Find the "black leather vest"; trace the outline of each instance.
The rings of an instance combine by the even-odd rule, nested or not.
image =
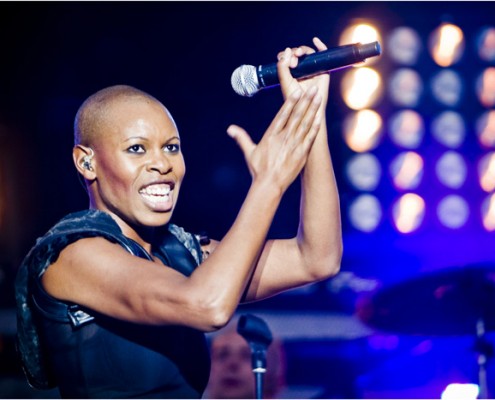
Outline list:
[[[83,237],[102,236],[119,244],[135,256],[151,259],[150,255],[137,243],[123,236],[117,224],[106,214],[99,211],[91,210],[66,217],[39,241],[27,259],[26,268],[31,270],[31,277],[28,281],[32,312],[32,319],[39,335],[39,350],[42,354],[44,372],[47,376],[48,386],[58,385],[62,397],[73,398],[200,398],[207,383],[210,363],[208,351],[203,333],[186,327],[141,325],[118,320],[84,309],[78,305],[61,302],[48,295],[41,286],[40,279],[44,271],[61,250],[70,243]],[[167,230],[163,232],[163,240],[155,255],[161,258],[165,264],[188,276],[198,264],[192,254],[176,236]],[[199,255],[199,243],[192,241]]]

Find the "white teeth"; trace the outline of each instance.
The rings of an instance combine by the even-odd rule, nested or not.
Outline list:
[[[151,185],[144,188],[140,190],[140,193],[145,195],[154,196],[166,196],[170,194],[171,188],[170,190],[170,185],[164,184],[158,184],[156,185]]]

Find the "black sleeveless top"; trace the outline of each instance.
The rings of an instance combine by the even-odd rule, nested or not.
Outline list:
[[[18,334],[19,348],[28,378],[34,386],[45,387],[58,386],[62,397],[69,398],[200,398],[206,386],[209,376],[210,360],[204,334],[194,329],[178,326],[158,326],[142,325],[119,320],[83,308],[77,305],[60,302],[47,294],[41,286],[40,279],[46,269],[67,245],[81,238],[100,236],[119,244],[134,255],[144,258],[151,258],[141,246],[123,235],[119,227],[107,213],[94,210],[89,210],[67,216],[39,240],[23,263],[16,282],[16,294],[18,306]],[[201,250],[197,238],[170,224],[163,230],[163,241],[155,254],[169,266],[188,276],[201,261]],[[39,371],[44,379],[37,382]],[[34,336],[32,340],[27,339],[28,333]]]

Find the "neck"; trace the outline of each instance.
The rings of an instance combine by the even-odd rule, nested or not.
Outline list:
[[[130,225],[125,223],[121,223],[117,222],[122,230],[123,234],[127,237],[133,240],[139,244],[151,255],[153,246],[155,241],[156,233],[157,228],[151,227],[134,227]]]
[[[117,224],[125,236],[133,240],[140,245],[150,254],[152,253],[152,249],[155,242],[158,234],[158,230],[162,229],[162,227],[151,227],[139,225],[136,225],[124,220],[119,216],[114,213],[104,211],[108,213]]]

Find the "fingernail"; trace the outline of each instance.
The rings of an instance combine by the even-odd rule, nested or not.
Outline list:
[[[234,129],[233,131],[230,126],[226,131],[228,135],[232,138],[234,138],[236,134]]]

